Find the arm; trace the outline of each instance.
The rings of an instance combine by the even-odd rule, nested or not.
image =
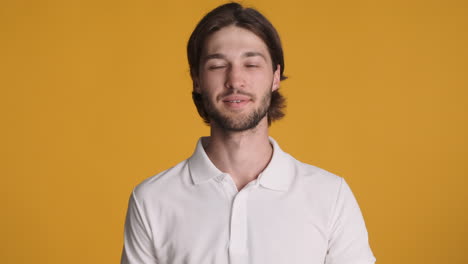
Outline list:
[[[121,263],[124,264],[143,263],[148,264],[152,263],[156,264],[157,263],[154,250],[152,237],[148,223],[143,211],[138,203],[134,191],[130,198],[126,218],[124,232],[124,246],[122,254]]]
[[[363,217],[357,202],[351,190],[346,182],[342,178],[335,206],[333,210],[329,224],[329,245],[327,255],[325,260],[325,264],[372,264],[376,262],[368,242],[368,235]]]

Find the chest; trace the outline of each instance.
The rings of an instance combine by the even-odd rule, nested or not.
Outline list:
[[[192,263],[214,263],[218,264],[229,263],[298,263],[323,263],[328,246],[328,229],[327,224],[329,213],[323,203],[314,200],[314,196],[304,192],[280,192],[266,189],[254,184],[248,185],[239,192],[231,182],[216,182],[208,186],[212,189],[200,197],[200,194],[188,192],[166,203],[156,211],[160,212],[156,224],[152,227],[156,253],[161,263],[187,264]]]

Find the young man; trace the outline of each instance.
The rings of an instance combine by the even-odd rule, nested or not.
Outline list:
[[[277,143],[267,135],[270,122],[283,117],[284,99],[278,91],[283,76],[284,62],[279,36],[267,19],[254,9],[246,9],[236,3],[229,3],[216,8],[203,18],[192,33],[188,45],[188,56],[193,84],[193,97],[199,113],[210,126],[212,135],[200,139],[192,156],[176,166],[145,181],[136,187],[130,199],[125,228],[125,242],[121,263],[200,264],[247,264],[372,264],[375,259],[369,247],[366,228],[358,205],[346,182],[341,178],[311,165],[303,164],[281,150]]]

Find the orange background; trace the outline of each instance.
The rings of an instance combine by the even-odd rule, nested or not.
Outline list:
[[[119,263],[122,244],[124,219],[128,198],[133,187],[144,179],[172,166],[191,155],[198,137],[210,133],[198,116],[191,100],[191,86],[184,48],[189,36],[200,17],[223,1],[21,1],[2,1],[0,8],[0,28],[1,204],[1,263]],[[284,149],[300,160],[326,169],[346,178],[358,199],[367,223],[371,245],[379,263],[468,264],[468,196],[466,191],[468,172],[468,5],[466,1],[447,0],[425,1],[280,1],[245,1],[262,11],[280,31],[284,45],[286,62],[285,73],[291,78],[282,83],[282,90],[288,99],[287,118],[273,125],[271,133]]]

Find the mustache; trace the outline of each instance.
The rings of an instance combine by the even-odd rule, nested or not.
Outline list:
[[[218,101],[225,97],[233,95],[243,95],[248,97],[252,99],[253,100],[257,99],[256,98],[254,94],[238,90],[234,91],[230,90],[232,91],[228,91],[217,96],[216,98]]]

